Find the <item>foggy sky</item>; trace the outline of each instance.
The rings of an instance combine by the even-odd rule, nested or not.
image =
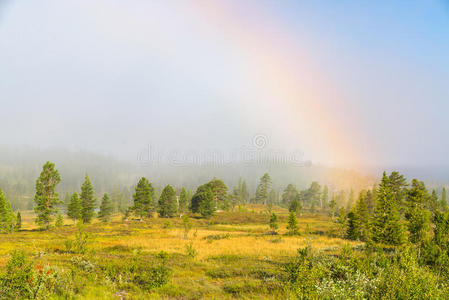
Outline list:
[[[279,110],[268,109],[279,100],[267,98],[262,88],[252,81],[253,73],[245,62],[253,55],[263,54],[263,48],[250,53],[239,51],[239,40],[225,34],[227,25],[211,23],[200,12],[203,1],[70,1],[44,0],[40,1],[3,1],[0,7],[0,144],[79,149],[113,155],[131,161],[150,144],[162,151],[218,149],[223,152],[234,151],[251,143],[254,135],[263,134],[273,147],[290,151],[297,149],[304,151],[305,158],[324,163],[340,163],[311,152],[313,139],[295,135],[282,121],[282,115],[290,108],[279,105]],[[365,153],[365,165],[449,165],[449,10],[443,1],[378,1],[362,4],[358,1],[311,1],[307,4],[293,1],[231,1],[229,5],[243,24],[256,27],[260,24],[280,37],[280,48],[288,48],[288,44],[306,44],[307,51],[313,54],[314,63],[342,96],[336,101],[330,99],[318,100],[339,124],[342,133],[352,139],[351,146]],[[291,64],[300,72],[302,62],[299,58]],[[254,32],[263,39],[265,31]],[[299,120],[299,126],[308,126]]]

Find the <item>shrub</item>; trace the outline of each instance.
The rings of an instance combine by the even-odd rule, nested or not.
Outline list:
[[[192,258],[195,258],[198,254],[197,250],[193,247],[193,242],[189,242],[191,243],[185,245],[186,255]]]

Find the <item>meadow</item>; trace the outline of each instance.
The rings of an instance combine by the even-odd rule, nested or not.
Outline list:
[[[300,235],[291,236],[286,234],[288,210],[278,207],[272,208],[279,216],[278,234],[273,234],[268,225],[270,214],[263,205],[249,205],[232,212],[217,212],[210,218],[189,217],[187,226],[182,218],[163,219],[155,217],[141,221],[133,219],[123,220],[121,215],[115,215],[108,224],[97,220],[77,228],[70,219],[65,219],[64,226],[43,231],[34,223],[34,213],[25,211],[22,215],[22,227],[21,231],[0,235],[0,269],[4,270],[14,250],[22,250],[34,268],[54,269],[65,276],[50,279],[52,287],[60,285],[50,293],[42,292],[41,297],[84,299],[231,299],[235,298],[256,299],[274,299],[294,297],[281,280],[285,274],[283,266],[294,258],[300,249],[308,246],[317,251],[330,254],[337,253],[346,245],[357,247],[361,243],[328,236],[335,226],[329,215],[304,213],[298,218]],[[82,246],[76,248],[80,239]],[[68,290],[58,292],[58,288]]]

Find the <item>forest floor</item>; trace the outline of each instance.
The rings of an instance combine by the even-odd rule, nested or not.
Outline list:
[[[70,250],[67,241],[75,242],[78,229],[71,220],[65,220],[65,226],[41,232],[34,223],[34,216],[32,212],[22,213],[22,229],[18,232],[0,235],[0,269],[4,269],[12,250],[23,249],[34,265],[47,265],[54,266],[65,272],[71,272],[72,280],[76,281],[75,298],[84,299],[197,299],[232,299],[236,298],[255,299],[270,299],[289,298],[287,292],[277,279],[282,271],[282,265],[296,255],[298,249],[310,245],[314,249],[332,254],[346,245],[354,246],[358,243],[328,236],[335,226],[330,217],[322,214],[304,214],[298,218],[300,236],[289,236],[286,229],[288,214],[287,210],[277,207],[273,209],[279,216],[279,227],[277,235],[272,235],[268,225],[269,215],[264,206],[250,205],[236,212],[217,212],[211,219],[190,218],[192,228],[186,233],[181,218],[152,218],[144,221],[134,220],[122,221],[121,216],[115,216],[109,224],[97,221],[83,227],[82,231],[88,234],[87,251],[83,254]],[[125,269],[129,272],[139,272],[141,266],[155,267],[161,264],[161,256],[168,271],[167,282],[161,286],[145,284],[145,280],[127,280]]]

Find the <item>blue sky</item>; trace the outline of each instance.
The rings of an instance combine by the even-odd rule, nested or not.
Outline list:
[[[449,5],[447,1],[285,1],[237,1],[215,2],[226,8],[231,17],[219,19],[220,10],[204,14],[202,1],[3,1],[0,8],[0,125],[3,144],[90,150],[132,160],[140,149],[151,143],[163,149],[211,149],[232,150],[246,145],[255,134],[263,133],[269,136],[272,146],[283,149],[302,149],[307,157],[317,162],[343,164],[349,161],[330,157],[315,144],[316,140],[330,138],[321,132],[321,137],[302,136],[281,121],[285,115],[297,115],[298,126],[313,132],[315,125],[301,118],[301,112],[289,111],[284,104],[273,110],[276,99],[269,99],[248,61],[254,56],[266,55],[260,44],[250,52],[228,27],[227,18],[232,18],[248,36],[254,35],[262,40],[268,35],[280,45],[273,45],[274,57],[298,70],[298,86],[309,84],[315,77],[307,78],[309,70],[300,70],[307,62],[302,55],[283,57],[284,53],[306,52],[317,69],[317,78],[323,77],[338,91],[339,97],[320,97],[315,100],[331,117],[341,133],[351,139],[351,147],[364,154],[364,164],[371,165],[448,165],[449,132]],[[328,89],[316,83],[315,89]]]

